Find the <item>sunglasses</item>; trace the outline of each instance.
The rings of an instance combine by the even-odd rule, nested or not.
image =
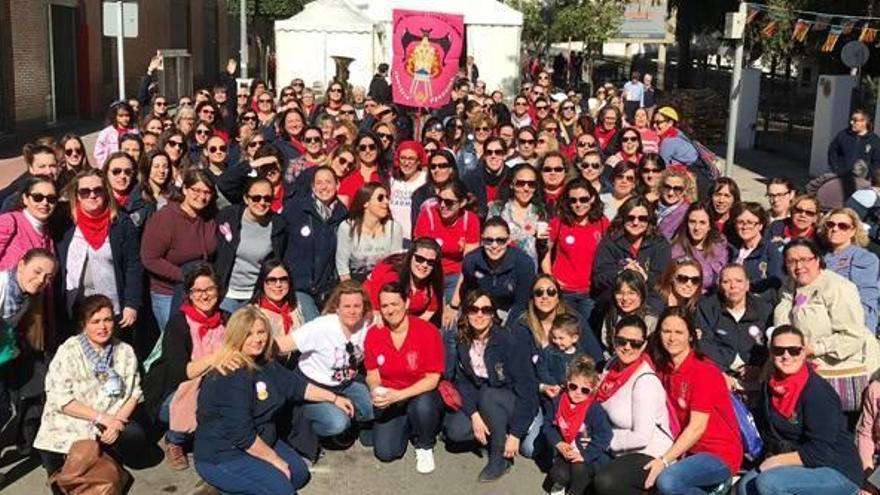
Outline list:
[[[266,285],[289,284],[290,280],[290,276],[281,276],[279,277],[266,277],[265,282]]]
[[[456,199],[440,198],[438,198],[441,205],[443,207],[447,209],[454,209],[458,207],[460,202]]]
[[[476,315],[481,314],[485,316],[493,316],[495,312],[492,306],[470,306],[468,309],[468,313],[471,315]]]
[[[476,131],[487,132],[491,130],[491,128],[487,126],[482,126],[475,129]]]
[[[635,339],[631,339],[619,336],[615,336],[613,339],[614,346],[622,348],[628,346],[634,349],[641,348],[645,344],[644,340]]]
[[[685,187],[683,186],[676,186],[665,184],[662,185],[663,189],[666,190],[672,191],[676,193],[681,193],[685,191]]]
[[[270,98],[271,99],[266,99],[260,98],[259,100],[258,98],[258,103],[272,103],[273,100]]]
[[[64,152],[67,157],[71,156],[75,154],[81,156],[82,156],[82,148],[66,148]]]
[[[589,395],[592,391],[593,390],[589,387],[581,387],[573,383],[568,382],[567,387],[568,391],[573,392],[579,392],[585,395]]]
[[[497,156],[502,157],[506,154],[505,153],[502,149],[487,149],[484,151],[484,155],[488,157],[489,156]]]
[[[628,182],[635,182],[635,175],[629,175],[625,174],[623,175],[616,175],[612,177],[616,180],[620,180]]]
[[[580,204],[584,205],[589,204],[592,198],[589,196],[581,196],[577,197],[569,197],[568,200],[571,205],[575,205]]]
[[[341,166],[346,167],[354,162],[342,156],[340,156],[336,158],[337,163]]]
[[[560,166],[558,167],[545,167],[540,170],[544,173],[561,173],[565,172],[565,168]]]
[[[208,149],[210,153],[214,153],[219,151],[222,152],[226,152],[228,148],[227,147],[226,145],[221,145],[219,146],[209,146]]]
[[[185,107],[189,107],[193,105],[192,101],[188,100],[181,100],[179,103],[180,106]]]
[[[209,135],[210,133],[210,131],[206,129],[197,129],[195,132],[195,134],[200,135]]]
[[[284,91],[286,92],[282,92],[282,97],[291,97],[295,96],[295,93],[292,91]]]
[[[375,199],[376,202],[382,203],[386,201],[387,200],[387,196],[384,194],[378,194]]]
[[[320,137],[316,137],[312,136],[314,137],[307,137],[303,139],[303,143],[308,144],[317,144],[322,142],[322,138]]]
[[[167,105],[168,104],[164,101],[156,101],[154,104],[155,107],[166,107]]]
[[[663,170],[659,168],[647,167],[646,167],[642,169],[642,174],[652,174],[661,173]]]
[[[537,288],[532,291],[533,297],[538,298],[546,296],[551,297],[557,297],[558,293],[557,289],[553,287],[545,288]]]
[[[852,224],[843,222],[826,221],[824,225],[826,230],[831,230],[836,228],[842,231],[847,231],[851,230],[854,226]]]
[[[378,148],[376,144],[360,144],[362,145],[358,145],[358,150],[361,152],[370,151],[374,151]]]
[[[130,168],[115,168],[110,170],[110,174],[114,176],[124,175],[128,177],[130,177],[134,175],[134,170]]]
[[[334,87],[336,88],[332,88],[328,91],[331,93],[342,93],[342,88]]]
[[[817,215],[817,211],[811,210],[807,210],[799,207],[796,207],[792,208],[792,213],[795,214],[801,214],[807,216],[813,217]]]
[[[579,166],[582,170],[591,169],[599,170],[603,168],[603,164],[600,162],[583,162],[579,164]]]
[[[592,148],[596,147],[596,143],[594,142],[579,141],[577,144],[578,147],[583,148]]]
[[[251,122],[256,121],[256,117],[251,115],[246,115],[241,118],[242,122]]]
[[[524,180],[520,179],[514,181],[513,184],[515,188],[526,188],[535,189],[537,185],[537,181],[533,180]]]
[[[773,356],[780,357],[787,353],[792,357],[798,357],[803,351],[803,347],[799,346],[771,346],[770,351]]]
[[[436,262],[437,258],[429,258],[422,256],[418,254],[413,254],[413,258],[412,258],[415,263],[423,265],[432,265]]]
[[[635,137],[623,137],[622,139],[621,137],[621,142],[626,143],[634,142],[638,142],[639,140],[639,138]]]
[[[293,82],[292,86],[297,87],[304,87],[304,83],[303,82],[295,81],[297,82]]]
[[[484,246],[488,246],[497,245],[501,246],[506,245],[509,240],[509,237],[484,237],[480,240]]]
[[[628,223],[647,223],[649,219],[648,215],[627,215],[625,218]]]
[[[58,196],[54,194],[32,193],[28,195],[35,203],[41,203],[45,200],[48,204],[53,205],[58,202]]]
[[[105,188],[102,186],[98,186],[93,188],[78,188],[77,191],[78,196],[83,199],[89,198],[93,195],[96,197],[103,197],[105,193]]]
[[[690,283],[694,285],[697,285],[701,283],[701,276],[688,276],[679,274],[675,276],[675,281],[679,283],[684,284]]]
[[[563,110],[569,111],[574,110],[574,107],[572,106],[563,106],[562,109]]]
[[[261,141],[251,141],[247,146],[248,149],[256,148],[266,143],[264,142],[266,141],[259,140]]]
[[[247,196],[251,202],[258,203],[271,203],[274,199],[273,195],[261,195],[255,194]]]
[[[382,139],[389,140],[393,139],[393,135],[389,133],[378,133],[379,137]]]
[[[173,141],[168,141],[167,146],[175,147],[179,148],[183,148],[184,147],[184,143],[181,141],[177,141],[171,140]]]
[[[209,115],[213,115],[215,114],[214,110],[206,108],[207,109],[203,109],[199,112],[201,113]]]
[[[444,163],[432,163],[429,165],[429,169],[433,171],[433,170],[442,169],[447,169],[452,167],[452,165],[446,162],[442,162]]]
[[[535,107],[537,111],[546,111],[548,108],[548,106],[544,105],[540,105]]]
[[[340,114],[345,115],[352,115],[352,116],[356,114],[355,110],[344,110],[340,111]]]

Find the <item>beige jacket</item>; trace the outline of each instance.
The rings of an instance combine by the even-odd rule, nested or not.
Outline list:
[[[865,327],[863,311],[857,289],[853,283],[829,270],[822,269],[818,277],[809,285],[796,288],[792,279],[787,279],[780,294],[780,301],[774,312],[774,325],[791,324],[802,330],[814,349],[818,373],[826,378],[866,374],[872,374],[880,365],[880,346],[872,333]]]

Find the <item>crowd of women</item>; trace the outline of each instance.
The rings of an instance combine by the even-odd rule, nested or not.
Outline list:
[[[589,106],[579,93],[555,93],[545,72],[504,105],[505,94],[458,81],[450,104],[427,116],[380,103],[333,80],[320,104],[298,78],[274,95],[263,82],[236,89],[233,62],[217,85],[172,102],[158,91],[112,105],[91,157],[78,136],[39,140],[24,149],[29,170],[0,194],[0,308],[4,325],[0,351],[0,425],[12,417],[23,450],[35,449],[55,486],[69,490],[86,449],[98,444],[102,462],[136,467],[157,438],[172,469],[189,469],[191,453],[205,492],[292,494],[309,481],[308,463],[321,462],[322,449],[362,442],[384,463],[401,459],[412,443],[417,473],[435,470],[434,447],[439,435],[449,447],[486,452],[479,482],[503,477],[518,455],[533,459],[546,475],[543,487],[552,494],[721,493],[735,482],[740,494],[875,492],[869,482],[880,443],[877,323],[879,258],[869,249],[869,213],[822,205],[781,178],[768,182],[767,205],[742,200],[736,181],[715,177],[671,107],[640,107],[627,118],[617,88],[604,85]],[[741,403],[752,412],[765,447],[758,453],[741,436]]]

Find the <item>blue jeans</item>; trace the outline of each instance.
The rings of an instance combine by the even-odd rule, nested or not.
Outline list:
[[[737,485],[737,495],[803,495],[812,494],[835,495],[852,495],[858,492],[859,488],[853,482],[838,471],[830,467],[808,468],[801,466],[782,466],[763,472],[752,470],[745,474]]]
[[[152,365],[162,354],[162,344],[165,328],[170,317],[173,295],[160,294],[152,291],[150,292],[152,310],[160,333],[157,341],[149,355],[145,358],[143,363],[145,371],[148,371]]]
[[[298,306],[300,307],[303,316],[304,322],[308,322],[316,318],[321,314],[314,299],[310,294],[299,291],[295,292]]]
[[[445,276],[444,281],[444,302],[449,303],[453,297],[456,286],[461,275],[459,274],[453,274]]]
[[[167,443],[181,446],[185,445],[192,436],[191,434],[183,432],[173,431],[168,429],[165,434],[165,439]],[[169,424],[170,422],[170,405],[175,393],[171,393],[163,402],[160,408],[158,418],[162,423]]]
[[[488,449],[490,459],[500,459],[503,453],[510,420],[513,414],[516,403],[516,397],[512,391],[507,389],[485,386],[479,389],[478,411],[490,432]],[[444,430],[446,434],[447,441],[454,443],[466,443],[474,441],[471,418],[461,410],[453,414],[447,415]],[[520,447],[520,455],[530,458],[534,451],[534,443],[541,425],[537,417],[529,427],[529,431],[521,438]],[[501,434],[492,434],[492,432],[501,432]]]
[[[226,311],[231,314],[247,304],[248,304],[248,300],[233,299],[228,297],[223,299],[220,305],[220,309]]]
[[[722,483],[726,482],[732,476],[729,467],[717,456],[706,453],[700,453],[686,457],[663,470],[656,480],[656,490],[661,495],[705,495],[709,493]]]
[[[282,441],[277,441],[272,448],[289,466],[290,478],[286,477],[281,471],[267,462],[245,453],[239,457],[216,464],[195,459],[195,468],[200,477],[212,486],[223,492],[251,495],[286,495],[293,494],[308,483],[310,474],[304,461],[292,448]]]
[[[440,397],[435,389],[421,394],[401,403],[393,405],[387,409],[378,411],[373,428],[374,436],[374,454],[380,461],[390,462],[403,456],[406,451],[408,442],[412,436],[415,449],[429,449],[434,446],[437,432],[439,428],[443,407]]]
[[[330,403],[322,402],[320,403],[309,403],[303,406],[303,414],[311,425],[314,433],[320,437],[330,437],[338,435],[346,431],[350,427],[352,418],[348,417],[343,410]],[[374,417],[372,401],[368,388],[365,384],[358,382],[352,382],[339,390],[339,394],[351,400],[355,408],[355,415],[354,420],[361,423],[372,421]]]

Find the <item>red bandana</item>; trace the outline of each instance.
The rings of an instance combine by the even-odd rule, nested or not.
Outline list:
[[[270,208],[274,213],[278,213],[282,210],[285,191],[284,192],[283,182],[279,182],[279,184],[275,187],[273,199]]]
[[[84,212],[78,204],[76,214],[77,222],[77,226],[82,233],[86,241],[93,249],[98,250],[103,245],[107,238],[109,233],[110,219],[110,209],[105,207],[102,213],[95,216],[91,216]]]
[[[575,404],[570,401],[568,393],[564,392],[560,395],[560,399],[554,423],[559,430],[564,441],[570,444],[575,439],[583,424],[589,409],[594,399],[594,395],[590,394],[586,399],[579,403]]]
[[[204,337],[209,331],[218,327],[222,324],[222,315],[220,311],[215,311],[212,316],[205,316],[204,314],[189,303],[183,303],[181,306],[181,310],[187,318],[200,325],[198,329],[198,334],[200,339]]]
[[[114,198],[119,206],[124,207],[127,203],[129,196],[128,194],[120,194],[113,190],[113,194]]]
[[[596,400],[600,402],[604,402],[613,396],[632,376],[641,365],[648,360],[647,355],[643,353],[637,360],[627,365],[623,365],[618,359],[614,360],[597,388]]]
[[[814,236],[814,227],[810,226],[805,233],[799,235],[794,233],[790,226],[789,221],[786,221],[784,225],[783,238],[786,239],[792,239],[798,237],[800,237],[808,239],[812,239]]]
[[[672,126],[664,133],[660,133],[659,136],[661,140],[661,141],[667,138],[677,137],[679,135],[679,131],[676,127]]]
[[[806,385],[809,377],[808,365],[804,364],[797,372],[788,376],[780,377],[775,372],[769,381],[769,387],[772,407],[781,415],[787,419],[790,419],[794,413],[798,400]]]
[[[274,313],[279,314],[282,318],[285,335],[290,333],[293,322],[290,306],[287,302],[280,306],[265,297],[262,297],[259,304],[261,309],[265,309]]]

